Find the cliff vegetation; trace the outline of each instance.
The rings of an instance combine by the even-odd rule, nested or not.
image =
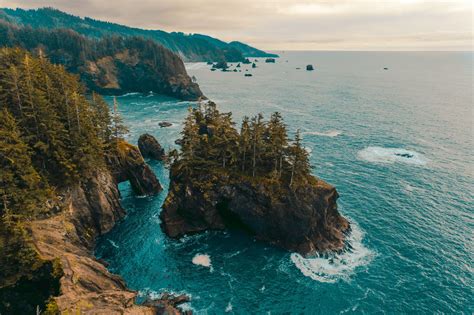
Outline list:
[[[123,135],[126,130],[117,111],[110,113],[108,106],[100,96],[93,94],[88,98],[84,96],[83,87],[74,75],[68,73],[63,66],[54,65],[41,56],[37,58],[20,49],[1,48],[0,53],[0,263],[0,313],[34,313],[37,305],[47,313],[56,313],[57,307],[54,300],[49,300],[50,296],[59,294],[63,267],[61,261],[53,257],[46,259],[40,254],[32,239],[31,224],[36,220],[43,220],[63,212],[67,204],[64,199],[74,187],[80,186],[96,177],[99,170],[108,170],[107,158],[119,155]]]
[[[123,37],[116,35],[105,36],[98,39],[90,39],[70,29],[36,29],[29,26],[22,27],[0,20],[0,46],[11,47],[20,47],[27,50],[33,55],[45,57],[55,64],[63,65],[67,71],[78,74],[89,90],[104,94],[121,94],[129,92],[139,92],[144,93],[153,92],[170,96],[185,100],[197,100],[203,97],[198,85],[188,76],[182,60],[174,53],[149,39],[145,39],[141,37]]]

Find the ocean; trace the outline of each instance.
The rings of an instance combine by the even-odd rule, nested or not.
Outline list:
[[[350,220],[353,230],[349,238],[350,249],[340,254],[308,259],[258,241],[240,231],[208,232],[175,240],[167,238],[161,230],[159,216],[169,183],[168,170],[159,162],[149,161],[165,189],[156,197],[135,197],[128,183],[120,184],[123,205],[128,212],[127,217],[99,240],[95,254],[110,263],[109,270],[122,276],[131,289],[139,291],[139,300],[165,292],[186,293],[193,299],[184,306],[198,314],[316,314],[373,313],[402,314],[474,313],[474,267],[473,76],[473,52],[276,52],[281,55],[275,64],[266,63],[260,58],[255,69],[243,64],[240,72],[211,72],[205,63],[187,64],[188,73],[195,76],[204,94],[217,103],[220,111],[230,111],[238,125],[244,115],[262,113],[268,118],[273,111],[281,112],[292,135],[299,129],[303,135],[303,143],[309,152],[314,175],[334,185],[340,194],[339,211]],[[131,131],[128,140],[135,143],[141,133],[150,132],[167,149],[175,146],[188,107],[196,104],[151,94],[127,94],[117,98],[122,114]],[[157,126],[162,120],[173,123],[168,129]],[[315,71],[305,71],[307,63],[314,65]],[[245,77],[243,73],[252,73],[253,77]]]

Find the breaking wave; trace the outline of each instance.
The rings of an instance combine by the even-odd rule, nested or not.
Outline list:
[[[339,130],[331,130],[326,132],[310,131],[306,132],[302,132],[302,135],[311,135],[329,137],[335,137],[339,136],[343,134],[343,132]]]
[[[358,157],[363,160],[370,162],[379,163],[396,163],[394,162],[403,163],[417,165],[425,165],[428,161],[423,155],[417,152],[404,149],[400,148],[389,148],[379,147],[373,146],[375,147],[368,147],[358,152]]]
[[[329,283],[333,283],[339,280],[348,280],[357,268],[368,265],[374,256],[374,253],[363,245],[362,241],[364,234],[358,225],[351,221],[351,231],[347,239],[346,249],[341,253],[322,254],[311,258],[306,258],[299,254],[293,253],[290,257],[292,261],[301,272],[306,276],[316,281]]]
[[[117,96],[119,97],[125,97],[139,95],[142,93],[136,92],[129,92],[131,93],[126,93],[122,95]]]

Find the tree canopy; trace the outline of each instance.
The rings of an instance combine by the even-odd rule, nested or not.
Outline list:
[[[47,216],[52,212],[55,201],[54,191],[71,185],[75,185],[94,174],[98,170],[107,167],[105,157],[116,154],[118,138],[122,138],[126,129],[123,125],[118,110],[111,114],[105,101],[97,94],[87,97],[83,94],[84,88],[79,82],[77,76],[68,73],[63,66],[53,65],[42,56],[33,57],[27,52],[18,48],[0,48],[0,240],[0,288],[11,283],[23,276],[29,276],[43,264],[29,243],[27,230],[25,228],[27,222],[40,216]]]
[[[292,186],[304,184],[310,175],[310,165],[307,152],[302,144],[299,130],[293,141],[289,141],[286,126],[280,113],[276,112],[272,114],[269,120],[265,121],[263,115],[259,114],[251,118],[245,116],[238,133],[230,113],[220,113],[217,109],[216,104],[210,102],[197,108],[190,108],[184,123],[181,142],[181,151],[176,158],[176,167],[184,174],[193,176],[208,171],[219,171],[251,178],[260,178],[265,177]]]

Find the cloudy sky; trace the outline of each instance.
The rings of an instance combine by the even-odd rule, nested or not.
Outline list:
[[[0,7],[10,7],[35,8],[47,6],[54,7],[79,16],[89,16],[95,18],[148,29],[161,29],[167,31],[180,31],[188,33],[202,33],[217,37],[226,41],[239,40],[267,50],[473,50],[473,0],[41,0],[0,0]]]

